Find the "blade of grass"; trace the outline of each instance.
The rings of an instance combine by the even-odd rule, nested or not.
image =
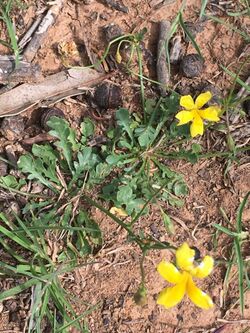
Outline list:
[[[244,274],[244,264],[242,256],[240,243],[238,239],[236,237],[234,240],[235,251],[237,260],[238,270],[238,282],[239,286],[240,304],[240,308],[242,316],[244,315],[244,288],[243,284]]]
[[[179,21],[180,25],[184,31],[191,41],[192,44],[195,49],[201,58],[202,59],[204,59],[200,51],[200,49],[193,36],[188,29],[183,20],[182,15],[181,13],[179,16]]]
[[[205,11],[208,1],[209,0],[202,0],[201,8],[199,17],[200,19],[205,15]]]
[[[247,42],[250,42],[250,38],[248,34],[246,34],[240,30],[236,28],[232,25],[228,23],[221,19],[214,16],[209,16],[211,15],[207,16],[209,20],[210,19],[213,20],[213,21],[221,24],[225,26],[235,32],[242,36]]]
[[[95,310],[103,304],[101,303],[99,303],[95,305],[89,309],[84,312],[76,318],[73,320],[64,325],[58,329],[57,328],[57,333],[63,332],[61,331],[69,327],[83,318],[94,311]]]
[[[236,222],[237,228],[237,232],[240,233],[242,232],[242,217],[243,211],[247,203],[248,199],[250,195],[250,190],[245,196],[239,207],[237,214]]]
[[[238,75],[233,72],[229,70],[225,67],[222,65],[219,66],[228,74],[233,78],[236,79],[236,82],[246,89],[250,94],[250,86],[248,85],[238,77]]]
[[[234,237],[238,237],[238,233],[231,231],[228,229],[220,225],[215,223],[214,225],[213,223],[213,226],[222,232],[228,235],[229,236]]]

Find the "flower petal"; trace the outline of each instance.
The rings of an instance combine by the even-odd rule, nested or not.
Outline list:
[[[218,116],[219,113],[221,109],[219,107],[215,106],[211,106],[203,110],[199,110],[198,112],[201,118],[205,119],[209,121],[213,121],[216,122],[220,120]]]
[[[178,126],[183,125],[193,120],[194,116],[192,112],[190,111],[179,111],[181,112],[177,113],[175,117],[179,120]]]
[[[192,99],[191,95],[185,95],[180,98],[180,106],[184,107],[186,110],[190,110],[195,109],[195,104],[193,98]]]
[[[115,207],[111,207],[110,212],[111,213],[114,215],[118,216],[119,217],[127,217],[128,215],[124,209]]]
[[[189,276],[187,283],[187,293],[191,301],[197,306],[204,309],[209,309],[213,307],[213,302],[211,298],[205,293],[195,285],[194,281],[193,281],[191,276]]]
[[[209,92],[202,93],[196,98],[195,103],[195,108],[199,109],[205,105],[212,97],[212,96],[211,92],[207,91]]]
[[[163,305],[166,308],[170,308],[176,305],[182,300],[184,296],[186,291],[186,287],[187,281],[188,276],[184,276],[186,277],[182,280],[182,282],[172,287],[163,289],[160,293],[157,299],[157,304]]]
[[[199,115],[196,115],[194,118],[192,123],[190,127],[190,132],[192,137],[196,137],[198,135],[203,135],[204,131],[204,125],[202,119]]]
[[[213,270],[214,262],[213,258],[210,256],[205,256],[201,263],[197,267],[192,270],[191,274],[195,277],[200,278],[204,278],[208,276],[212,271]]]
[[[192,270],[194,268],[193,263],[195,255],[195,250],[191,249],[185,241],[176,251],[176,261],[177,265],[181,270],[188,271]]]
[[[167,261],[163,261],[158,264],[157,269],[158,273],[167,281],[174,284],[179,284],[182,279],[182,275],[176,267],[171,263],[165,262]]]

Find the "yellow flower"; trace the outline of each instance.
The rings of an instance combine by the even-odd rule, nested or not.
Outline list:
[[[218,114],[219,116],[220,108],[217,106],[211,106],[205,109],[201,109],[212,97],[211,92],[206,92],[201,94],[196,98],[195,103],[191,95],[182,96],[180,100],[180,105],[186,109],[177,113],[176,117],[179,121],[178,126],[186,124],[189,122],[192,122],[190,129],[191,136],[194,137],[198,135],[202,135],[204,132],[204,127],[203,120],[206,120],[216,122],[220,120]]]
[[[164,279],[175,285],[172,287],[167,287],[161,291],[157,299],[157,303],[164,306],[166,308],[170,308],[178,304],[183,298],[186,293],[191,301],[200,308],[209,309],[213,307],[213,303],[210,297],[195,285],[192,277],[200,278],[204,278],[212,272],[214,262],[212,257],[208,256],[205,256],[202,262],[198,266],[194,266],[195,251],[189,247],[187,243],[183,243],[176,251],[176,262],[179,270],[171,263],[163,261],[157,266],[157,270]]]
[[[128,215],[124,209],[115,207],[113,207],[110,209],[110,213],[119,217],[127,217]]]

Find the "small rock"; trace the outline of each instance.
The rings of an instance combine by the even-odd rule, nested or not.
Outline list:
[[[105,82],[96,88],[94,95],[94,102],[100,107],[104,109],[113,108],[117,108],[122,105],[122,102],[121,87],[107,82]]]
[[[14,141],[20,139],[24,135],[24,131],[25,127],[23,117],[16,115],[18,116],[10,117],[5,117],[2,122],[0,129],[1,134],[8,140],[10,141]]]
[[[5,176],[8,174],[8,165],[5,161],[1,160],[1,156],[2,158],[6,158],[2,155],[0,155],[0,177]]]
[[[47,124],[48,120],[53,116],[59,117],[61,118],[65,118],[65,116],[62,110],[58,108],[54,107],[50,107],[46,108],[42,108],[40,109],[41,115],[40,123],[42,128],[46,131],[49,131],[50,129],[50,128]]]
[[[189,31],[195,40],[196,35],[199,33],[203,30],[203,25],[201,24],[196,24],[192,22],[186,21],[188,22],[184,22],[185,25],[188,31]],[[190,39],[187,34],[185,34],[185,38],[184,38],[187,43],[188,41],[189,43]]]
[[[198,54],[191,54],[184,56],[181,62],[180,67],[182,72],[186,77],[191,78],[197,77],[201,74],[204,67],[204,62]]]
[[[117,25],[113,23],[110,24],[103,27],[104,31],[107,42],[110,42],[116,38],[121,36],[123,33],[122,29]]]

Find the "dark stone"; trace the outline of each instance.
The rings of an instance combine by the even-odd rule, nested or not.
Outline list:
[[[53,116],[59,117],[61,118],[65,118],[65,116],[62,110],[58,108],[54,107],[49,107],[47,108],[40,108],[41,116],[40,122],[41,126],[45,131],[49,131],[50,129],[50,128],[47,124],[48,120]]]
[[[5,117],[2,122],[0,129],[1,134],[8,140],[12,141],[19,140],[25,134],[24,131],[25,128],[24,121],[23,117],[16,115],[18,116],[10,117]]]
[[[180,68],[182,72],[184,75],[185,76],[189,78],[192,78],[200,76],[203,70],[204,66],[204,62],[198,54],[191,54],[184,56],[180,64]]]

